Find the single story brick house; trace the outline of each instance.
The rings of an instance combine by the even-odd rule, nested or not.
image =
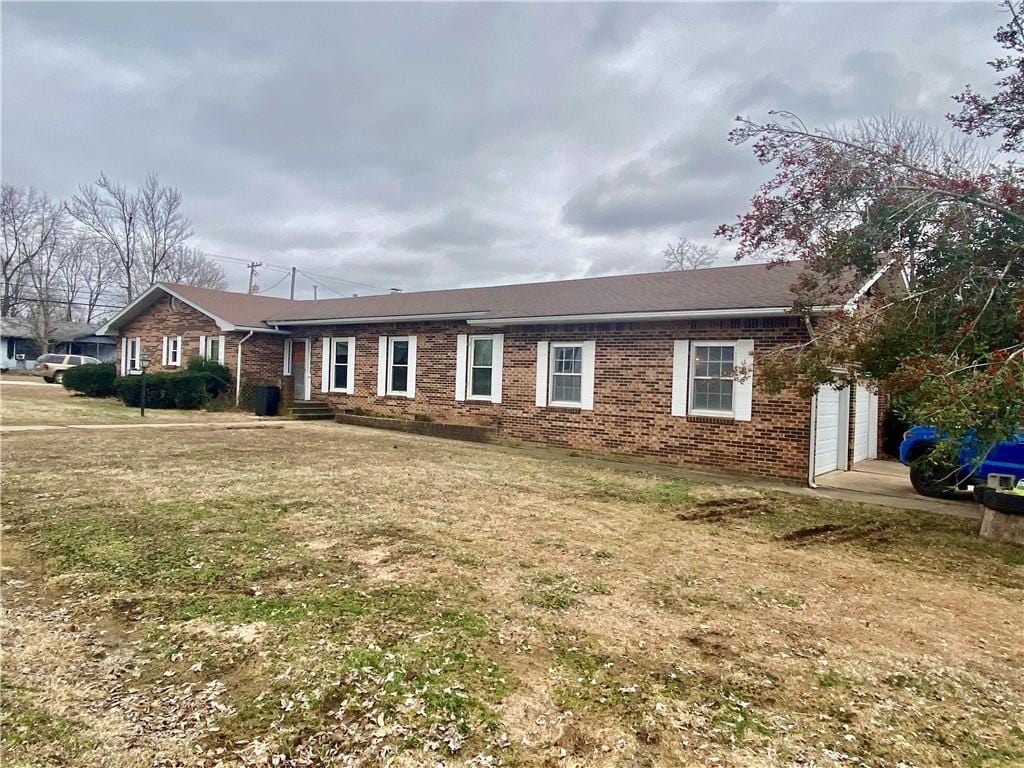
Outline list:
[[[119,373],[136,369],[143,350],[151,356],[151,371],[176,370],[195,354],[219,360],[233,373],[237,398],[252,383],[280,384],[287,400],[321,400],[335,410],[489,427],[501,438],[611,453],[637,455],[672,463],[813,483],[815,476],[878,455],[878,395],[865,386],[839,391],[826,387],[808,401],[793,389],[770,395],[759,383],[756,360],[771,349],[807,341],[816,318],[847,310],[879,291],[884,273],[813,310],[811,320],[793,313],[793,283],[805,267],[796,263],[772,267],[762,264],[525,284],[319,300],[292,300],[161,283],[153,286],[111,320],[102,332],[119,337]]]

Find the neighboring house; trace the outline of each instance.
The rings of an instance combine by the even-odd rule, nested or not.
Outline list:
[[[104,362],[115,362],[116,356],[114,338],[97,334],[98,325],[72,322],[58,321],[53,324],[48,350],[40,350],[38,344],[34,339],[30,322],[22,318],[0,318],[0,369],[5,370],[15,369],[30,370],[34,367],[36,358],[46,351],[58,353],[93,356]]]
[[[754,265],[492,287],[319,300],[290,300],[157,283],[115,317],[100,332],[119,335],[121,374],[137,368],[142,351],[151,356],[151,370],[175,370],[195,354],[217,359],[233,373],[237,398],[244,384],[270,383],[282,385],[285,398],[325,400],[337,409],[454,423],[491,425],[500,437],[581,449],[645,456],[672,463],[813,482],[814,476],[878,454],[878,396],[863,386],[854,393],[824,388],[808,402],[793,389],[770,395],[759,383],[756,360],[768,350],[808,340],[809,323],[793,313],[792,284],[804,267],[793,264],[775,267]],[[818,317],[850,309],[857,300],[871,300],[882,274],[813,312]]]

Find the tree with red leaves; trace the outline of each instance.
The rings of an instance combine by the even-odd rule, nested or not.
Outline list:
[[[1011,54],[990,63],[1001,75],[995,97],[983,97],[969,89],[955,98],[962,111],[950,120],[964,132],[958,135],[895,116],[862,120],[854,125],[812,130],[791,113],[776,111],[766,123],[739,117],[729,139],[736,144],[750,143],[758,161],[776,172],[755,194],[748,211],[716,232],[737,242],[737,258],[802,259],[809,267],[797,288],[797,309],[833,303],[825,298],[863,283],[884,267],[904,278],[905,289],[879,293],[852,312],[814,321],[812,341],[779,352],[760,362],[769,385],[779,387],[796,380],[807,393],[824,383],[840,384],[864,376],[881,383],[908,422],[934,424],[955,440],[972,431],[984,445],[1007,438],[1024,424],[1024,178],[1014,156],[1024,145],[1024,35],[1020,21],[1024,5],[1006,0],[1010,19],[995,37]],[[965,134],[1002,137],[1001,154]]]

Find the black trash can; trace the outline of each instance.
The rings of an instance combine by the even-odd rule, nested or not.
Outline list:
[[[260,416],[277,416],[280,400],[280,388],[276,386],[266,385],[258,385],[254,387],[254,405],[255,415]]]

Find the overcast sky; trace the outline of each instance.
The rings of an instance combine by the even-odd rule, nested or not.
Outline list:
[[[791,109],[813,125],[891,111],[940,120],[953,106],[949,97],[969,82],[989,91],[993,77],[985,62],[998,51],[991,38],[1002,17],[995,4],[918,4],[444,5],[209,3],[2,4],[2,174],[4,182],[35,187],[64,197],[102,171],[134,187],[151,170],[182,190],[198,245],[219,257],[263,261],[327,275],[320,296],[368,290],[341,281],[412,290],[661,269],[664,243],[680,235],[711,242],[714,228],[742,211],[763,174],[748,149],[729,146],[725,137],[736,114],[764,117],[769,109]],[[245,267],[224,260],[232,289],[245,289]],[[266,268],[256,281],[267,289],[285,273]],[[300,276],[300,294],[312,282]]]

